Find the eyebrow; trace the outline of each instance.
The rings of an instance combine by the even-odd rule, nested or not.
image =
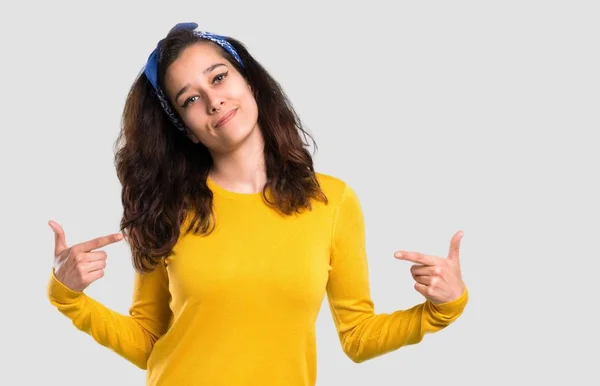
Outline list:
[[[177,103],[178,98],[189,89],[190,85],[191,84],[187,84],[179,90],[176,94],[174,99]],[[223,63],[217,63],[210,66],[203,71],[203,75],[209,73],[219,66],[225,66],[225,64]]]

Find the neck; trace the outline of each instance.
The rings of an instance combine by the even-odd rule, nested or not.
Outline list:
[[[223,154],[212,153],[213,163],[213,167],[209,173],[210,177],[220,186],[230,191],[242,193],[256,193],[262,191],[267,179],[264,152],[264,142],[261,131],[257,126],[251,135],[238,148],[231,152]]]

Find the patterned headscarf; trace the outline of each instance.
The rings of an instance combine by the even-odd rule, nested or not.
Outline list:
[[[185,132],[184,126],[171,107],[164,93],[160,88],[158,84],[158,61],[161,50],[163,40],[161,40],[149,56],[143,72],[152,85],[156,93],[158,99],[163,109],[175,127],[180,131]],[[218,44],[236,59],[243,68],[242,60],[233,46],[228,42],[224,36],[219,35],[204,31],[197,31],[198,23],[188,22],[190,23],[179,23],[174,26],[169,33],[177,29],[184,29],[192,31],[197,36],[204,39],[212,41]]]

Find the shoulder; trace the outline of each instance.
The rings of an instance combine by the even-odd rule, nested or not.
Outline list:
[[[357,199],[356,194],[352,186],[349,185],[346,181],[339,177],[324,173],[320,172],[314,172],[321,188],[330,201],[335,205],[339,203],[346,198],[350,198]]]

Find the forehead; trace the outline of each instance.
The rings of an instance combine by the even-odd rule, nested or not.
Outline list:
[[[226,60],[215,45],[208,42],[200,42],[185,48],[174,62],[170,65],[165,74],[165,82],[168,83],[180,84],[189,82],[192,78],[203,75],[202,72],[210,66],[216,63],[223,63],[228,64]]]

